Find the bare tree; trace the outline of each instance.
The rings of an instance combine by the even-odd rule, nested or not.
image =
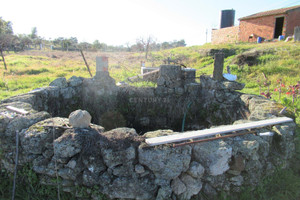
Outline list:
[[[149,36],[146,38],[141,38],[137,39],[137,46],[141,46],[142,47],[144,52],[145,52],[145,58],[147,61],[148,55],[148,54],[151,50],[154,45],[155,47],[156,42],[155,44],[155,40],[153,36]]]

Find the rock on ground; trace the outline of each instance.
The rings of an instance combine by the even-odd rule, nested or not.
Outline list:
[[[88,128],[90,125],[92,117],[91,116],[87,111],[83,110],[77,110],[73,112],[69,115],[69,122],[72,127],[77,128]]]

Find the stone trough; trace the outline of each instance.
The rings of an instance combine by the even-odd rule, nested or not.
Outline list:
[[[287,167],[295,149],[294,144],[295,123],[292,122],[254,129],[257,134],[251,134],[206,142],[180,146],[175,148],[168,144],[151,147],[144,142],[146,138],[176,134],[181,131],[205,129],[228,124],[237,124],[283,116],[279,113],[283,106],[260,96],[245,94],[235,91],[243,88],[242,84],[221,80],[217,81],[207,76],[201,76],[200,83],[195,83],[193,76],[179,66],[171,65],[161,65],[156,88],[137,88],[129,86],[117,87],[107,71],[98,72],[94,78],[72,77],[68,80],[60,78],[52,82],[49,87],[39,88],[28,93],[3,100],[0,105],[0,132],[1,166],[10,172],[14,171],[15,145],[16,134],[20,137],[19,156],[19,166],[29,164],[38,175],[42,184],[52,185],[57,174],[62,180],[61,186],[64,191],[73,193],[78,186],[97,187],[97,191],[88,190],[91,199],[100,199],[100,192],[111,199],[190,199],[194,197],[201,199],[200,192],[212,199],[221,191],[231,194],[240,192],[242,186],[256,186],[264,176],[272,174],[279,167]],[[21,114],[7,109],[7,105],[26,110],[28,114]],[[83,116],[88,123],[77,124],[73,117]],[[69,121],[68,117],[74,110],[87,110],[89,117],[81,111],[72,114]],[[258,134],[272,131],[273,135],[260,135]],[[290,118],[292,113],[286,113]]]

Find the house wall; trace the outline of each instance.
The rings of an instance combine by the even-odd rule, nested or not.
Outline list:
[[[249,40],[249,36],[253,34],[254,36],[253,40],[254,39],[255,41],[257,37],[261,37],[265,39],[273,39],[274,35],[275,25],[277,16],[278,17],[285,17],[284,21],[283,30],[283,35],[285,35],[286,29],[287,19],[287,15],[285,14],[280,14],[282,15],[278,15],[266,16],[257,18],[242,20],[240,21],[239,30],[239,40],[244,42],[248,42]]]
[[[212,30],[212,44],[230,43],[233,43],[238,41],[239,26],[232,26],[234,27],[230,27],[214,30]]]
[[[300,8],[296,9],[295,9],[288,12],[287,17],[286,35],[287,36],[292,36],[294,33],[294,27],[299,26],[300,26]]]

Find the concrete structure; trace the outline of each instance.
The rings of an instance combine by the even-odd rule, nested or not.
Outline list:
[[[260,37],[266,40],[278,39],[279,35],[283,35],[286,37],[294,35],[294,28],[300,25],[300,5],[296,6],[267,11],[258,13],[248,16],[240,18],[240,22],[239,26],[226,28],[221,29],[212,31],[212,44],[227,43],[231,43],[240,41],[243,42],[255,42],[259,36]]]
[[[160,69],[157,67],[141,67],[141,75],[142,75],[146,73],[154,71]]]
[[[96,57],[96,76],[101,76],[101,74],[108,74],[108,57],[102,56],[100,57]]]

